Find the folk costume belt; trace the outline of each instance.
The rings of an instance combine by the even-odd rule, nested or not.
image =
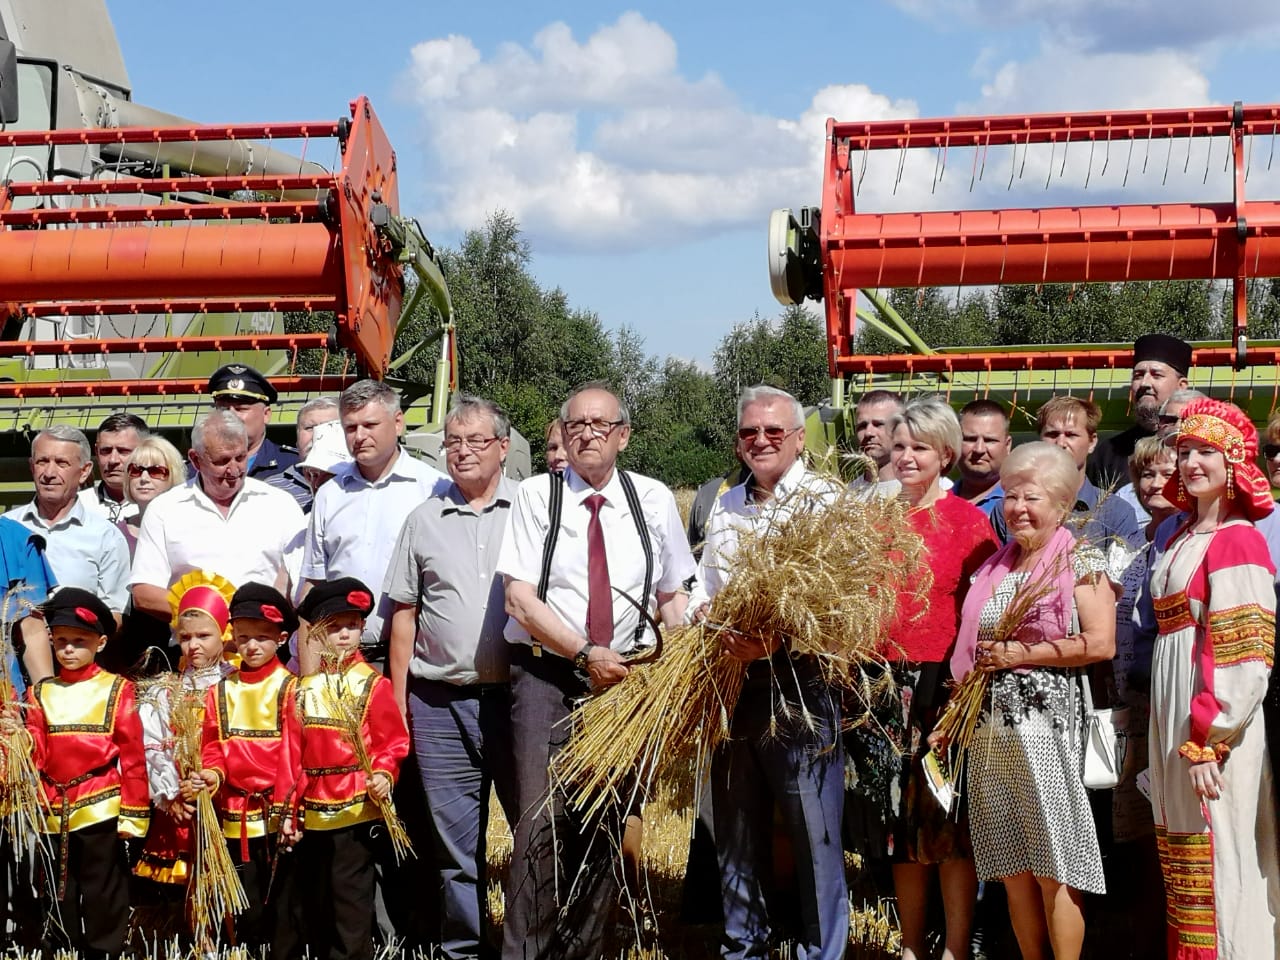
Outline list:
[[[239,837],[241,857],[241,862],[246,864],[249,860],[249,846],[248,825],[250,809],[256,804],[262,813],[264,832],[267,830],[269,821],[269,799],[273,792],[273,787],[268,787],[260,791],[250,791],[235,787],[223,785],[225,789],[233,794],[244,798],[244,806],[241,812]]]
[[[57,792],[60,798],[59,861],[59,877],[57,895],[58,902],[65,900],[68,866],[68,847],[70,800],[68,793],[72,788],[114,769],[115,763],[106,763],[67,781],[58,781],[41,770],[40,777]]]

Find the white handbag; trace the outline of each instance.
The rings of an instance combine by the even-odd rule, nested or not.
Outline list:
[[[1081,670],[1078,675],[1085,708],[1082,753],[1082,780],[1087,789],[1109,789],[1118,785],[1125,758],[1129,712],[1128,707],[1118,708],[1095,709],[1087,671]]]

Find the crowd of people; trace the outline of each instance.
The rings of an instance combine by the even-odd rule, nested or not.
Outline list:
[[[503,475],[511,420],[494,402],[460,393],[444,419],[444,474],[406,451],[399,397],[387,384],[365,380],[299,411],[296,450],[266,438],[276,391],[256,370],[230,364],[209,380],[213,407],[194,424],[186,457],[131,413],[112,414],[93,434],[51,426],[32,441],[33,501],[0,517],[0,561],[7,578],[7,674],[26,704],[0,712],[4,751],[29,743],[45,797],[46,847],[4,838],[5,934],[22,947],[71,947],[87,958],[121,956],[144,907],[170,911],[199,950],[230,941],[279,956],[373,957],[375,942],[430,941],[447,957],[601,957],[638,896],[633,868],[641,805],[609,804],[588,819],[555,789],[548,772],[582,700],[627,678],[630,658],[663,628],[703,619],[732,574],[739,538],[779,520],[797,491],[810,503],[851,494],[805,465],[805,411],[790,393],[764,385],[744,390],[737,409],[736,470],[701,489],[686,527],[668,487],[616,465],[631,438],[628,408],[606,384],[588,383],[571,394],[546,432],[548,472],[517,483]],[[1100,439],[1098,406],[1077,396],[1054,396],[1034,412],[1037,439],[1013,446],[1009,410],[990,398],[955,411],[942,398],[869,391],[855,405],[855,437],[870,467],[850,488],[869,505],[899,497],[925,547],[928,591],[905,590],[882,642],[878,697],[829,687],[817,665],[776,638],[719,630],[724,654],[746,662],[745,682],[714,758],[698,826],[688,876],[711,876],[723,957],[754,958],[789,940],[796,958],[841,958],[849,940],[848,850],[892,886],[906,958],[963,958],[1008,927],[1022,957],[1274,958],[1280,948],[1280,860],[1270,737],[1280,735],[1272,668],[1280,534],[1272,499],[1280,483],[1280,414],[1262,438],[1240,409],[1187,388],[1190,347],[1157,334],[1135,343],[1130,430]],[[232,922],[206,926],[181,895],[195,872],[193,814],[209,798],[249,904]],[[951,805],[940,801],[924,762],[953,747],[936,728],[959,684],[980,674],[987,687]],[[1117,707],[1128,748],[1113,788],[1088,789],[1082,769],[1094,703]],[[511,826],[514,845],[500,933],[489,923],[486,836],[491,794]],[[418,842],[419,873],[395,856],[398,810]],[[420,931],[423,899],[440,903],[429,930]]]

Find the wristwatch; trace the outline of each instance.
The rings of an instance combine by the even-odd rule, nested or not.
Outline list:
[[[579,670],[586,672],[588,668],[589,657],[589,653],[593,645],[589,642],[584,644],[573,658],[572,662],[574,667]]]

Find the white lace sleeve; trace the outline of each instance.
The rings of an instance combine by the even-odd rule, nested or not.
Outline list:
[[[154,700],[140,703],[138,710],[143,729],[143,740],[150,795],[153,803],[162,800],[171,801],[179,794],[180,778],[174,759],[173,745],[169,722],[169,699],[167,691],[162,691]]]

